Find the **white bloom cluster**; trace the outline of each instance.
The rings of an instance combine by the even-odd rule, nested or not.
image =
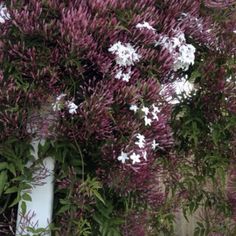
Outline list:
[[[132,164],[140,163],[141,161],[141,156],[146,162],[147,160],[147,152],[145,149],[147,145],[146,143],[145,136],[141,134],[138,133],[136,136],[137,141],[135,143],[139,148],[139,150],[135,152],[133,151],[129,152],[131,153],[126,153],[122,151],[120,155],[117,159],[119,161],[123,164],[125,164],[127,160],[128,161],[131,160],[132,162]],[[159,144],[157,143],[155,139],[154,139],[151,144],[151,148],[154,152],[157,147],[160,148]],[[129,155],[130,154],[132,155]]]
[[[188,95],[192,92],[194,88],[193,84],[186,80],[184,79],[186,78],[181,78],[183,79],[177,80],[173,83],[173,85],[175,89],[176,94],[179,95],[183,93],[186,95]]]
[[[64,104],[64,101],[62,99],[66,96],[68,95],[65,94],[60,94],[56,99],[55,103],[52,104],[52,108],[54,112],[60,111],[60,110],[64,108],[65,105],[67,107],[70,114],[74,114],[78,111],[76,111],[78,107],[75,103],[71,101],[66,101]]]
[[[179,54],[174,63],[174,64],[173,68],[175,72],[176,71],[180,69],[184,69],[182,70],[187,71],[189,67],[189,65],[193,65],[194,64],[195,56],[195,52],[196,50],[194,46],[190,44],[187,44],[185,45],[180,46],[179,50]]]
[[[182,78],[180,79],[179,79],[170,84],[166,85],[162,85],[161,87],[162,87],[161,91],[161,95],[163,95],[165,100],[169,103],[171,104],[175,104],[179,103],[178,97],[180,97],[180,95],[188,96],[193,90],[194,92],[194,85],[190,82],[185,79],[187,78]],[[165,92],[165,90],[168,90],[170,85],[174,90],[174,97],[176,98],[173,98],[173,96],[164,96]]]
[[[67,95],[65,94],[60,94],[56,99],[55,103],[52,104],[52,108],[54,112],[59,111],[63,108],[63,104],[62,99]]]
[[[143,115],[145,126],[151,126],[151,123],[155,120],[159,120],[158,114],[160,113],[160,109],[154,104],[152,104],[151,109],[151,111],[149,107],[143,106],[140,108],[136,105],[134,104],[130,106],[130,110],[134,112],[135,113],[139,110],[144,113],[144,117]]]
[[[117,159],[123,163],[121,164],[126,164],[124,163],[128,160],[132,160],[132,164],[140,163],[141,162],[140,158],[142,157],[138,154],[137,155],[134,151],[130,156],[129,158],[128,153],[124,153],[122,150],[120,157],[119,155]]]
[[[121,80],[128,83],[131,77],[131,70],[130,66],[133,66],[135,62],[137,62],[139,61],[141,57],[136,51],[132,45],[128,43],[124,44],[122,44],[119,40],[118,42],[112,45],[108,50],[111,53],[116,55],[116,63],[120,68],[115,76],[116,79]],[[121,68],[127,68],[128,66],[128,71],[124,72]]]
[[[134,164],[139,163],[141,162],[140,158],[142,157],[146,162],[147,160],[147,153],[146,148],[152,149],[154,152],[157,147],[160,148],[159,144],[157,143],[155,139],[151,142],[146,142],[145,136],[139,133],[135,136],[136,138],[135,145],[137,145],[139,149],[137,152],[131,151],[131,153],[126,153],[122,151],[120,155],[117,159],[123,164],[127,163],[126,162],[126,161],[131,160],[133,165]],[[146,126],[151,126],[151,123],[155,120],[159,120],[158,114],[160,113],[160,109],[154,104],[149,108],[150,107],[143,106],[139,108],[136,104],[134,104],[130,106],[130,110],[134,112],[135,113],[139,112],[142,113],[144,119],[145,125]],[[131,154],[130,156],[128,155]]]
[[[116,79],[120,80],[121,78],[122,81],[129,82],[129,81],[131,77],[131,72],[130,67],[127,73],[123,73],[122,70],[119,70],[115,77]]]
[[[137,29],[146,29],[150,30],[154,32],[156,31],[148,22],[144,21],[143,23],[138,23],[136,26]]]
[[[124,67],[130,66],[134,65],[134,63],[139,61],[141,57],[136,51],[132,45],[128,43],[124,44],[122,44],[119,40],[118,42],[112,45],[108,50],[111,53],[116,55],[116,62],[119,66]]]
[[[156,42],[155,46],[161,45],[163,47],[169,50],[169,52],[173,55],[174,61],[173,70],[176,71],[180,69],[183,69],[184,71],[188,70],[189,66],[194,64],[196,50],[194,46],[186,43],[186,39],[185,38],[184,33],[181,32],[174,37],[170,38],[166,36],[161,37],[159,41]]]
[[[4,23],[6,20],[10,19],[10,16],[6,7],[2,4],[0,4],[0,23]]]

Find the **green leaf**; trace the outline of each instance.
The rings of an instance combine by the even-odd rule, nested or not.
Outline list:
[[[65,205],[61,207],[57,213],[57,214],[61,214],[69,210],[70,209],[70,205]]]
[[[105,201],[104,200],[100,194],[99,192],[95,191],[93,192],[97,199],[100,200],[105,206]]]
[[[25,202],[23,200],[21,203],[21,211],[22,215],[25,215],[26,213],[27,207]]]
[[[18,204],[21,199],[20,196],[19,192],[17,196],[10,205],[9,207],[13,207],[14,205]]]
[[[15,186],[8,188],[5,192],[5,194],[9,194],[13,193],[18,192],[18,188]]]
[[[16,171],[15,167],[12,163],[8,165],[8,169],[15,177],[16,175]]]
[[[8,163],[6,162],[1,162],[0,165],[0,171],[8,168]]]
[[[7,171],[2,171],[0,174],[0,197],[2,195],[4,188],[8,178],[7,175]]]
[[[27,193],[25,193],[22,195],[22,199],[26,201],[32,201],[32,200],[31,196]]]

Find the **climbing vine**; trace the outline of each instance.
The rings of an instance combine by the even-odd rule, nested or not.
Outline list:
[[[55,0],[7,0],[1,2],[0,21],[0,235],[14,235],[17,205],[21,201],[22,220],[25,226],[21,235],[44,235],[50,230],[53,235],[149,236],[174,234],[176,215],[182,212],[187,220],[193,213],[199,213],[194,235],[235,235],[236,204],[235,171],[236,84],[235,79],[236,28],[235,1],[147,0],[138,1],[94,0],[63,1]],[[41,184],[48,174],[45,166],[38,177],[33,174],[48,155],[55,159],[55,183],[53,221],[46,229],[38,229],[29,223],[32,216],[27,212],[26,202],[31,201],[29,191],[33,185]],[[39,145],[38,160],[34,160],[32,142],[38,139],[46,141]]]

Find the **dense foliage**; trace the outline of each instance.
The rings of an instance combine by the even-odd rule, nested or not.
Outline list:
[[[30,189],[34,184],[39,184],[47,174],[46,170],[36,177],[32,174],[44,158],[49,155],[56,159],[54,213],[53,222],[49,227],[55,235],[151,236],[161,234],[173,236],[175,213],[182,210],[186,218],[200,208],[200,218],[195,231],[195,235],[235,235],[236,205],[235,133],[236,121],[236,87],[235,80],[236,28],[235,1],[205,0],[135,0],[73,0],[9,0],[1,1],[4,7],[0,28],[0,227],[1,235],[14,235],[15,207],[22,198],[21,210],[26,226],[21,235],[34,231],[36,235],[43,235],[43,229],[33,229],[24,201],[31,201],[28,193],[21,195],[21,191]],[[31,151],[31,141],[39,138],[47,141],[39,147],[39,161],[34,161]]]

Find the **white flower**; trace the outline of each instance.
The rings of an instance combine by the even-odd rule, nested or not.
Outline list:
[[[193,90],[194,92],[194,85],[188,81],[184,78],[182,78],[168,85],[170,86],[175,90],[175,99],[173,96],[169,96],[165,98],[166,101],[171,104],[175,104],[179,103],[179,100],[177,98],[181,96],[183,94],[184,96],[188,96]],[[167,88],[168,90],[168,86],[167,87],[163,87],[162,94]]]
[[[127,154],[128,153],[124,153],[122,150],[120,157],[119,155],[117,159],[122,162],[123,165],[126,161],[127,160],[129,160],[129,158]]]
[[[118,42],[112,45],[108,50],[111,53],[116,55],[116,63],[120,66],[126,67],[129,66],[134,65],[134,63],[139,61],[141,57],[132,46],[130,43],[122,44],[119,40]]]
[[[135,114],[138,110],[139,109],[137,105],[133,104],[135,105],[131,105],[129,109],[132,111],[134,111]]]
[[[144,117],[145,125],[146,126],[150,126],[152,122],[152,120],[146,116]]]
[[[167,45],[167,43],[169,39],[169,37],[165,36],[161,36],[159,40],[155,42],[155,45],[156,47],[160,45],[166,48],[168,48],[166,47],[170,45]]]
[[[135,153],[133,153],[130,157],[131,161],[132,159],[132,164],[138,163],[142,162],[140,160],[140,155]]]
[[[64,97],[68,95],[66,94],[61,94],[55,99],[58,101],[62,99]]]
[[[180,69],[183,69],[184,71],[188,70],[189,66],[194,63],[196,50],[194,46],[190,44],[187,44],[186,41],[185,36],[183,32],[179,32],[175,37],[169,38],[168,36],[164,36],[160,37],[159,41],[156,42],[155,46],[161,45],[161,46],[165,48],[172,54],[174,61],[173,66],[173,70],[176,71]]]
[[[74,114],[78,111],[76,111],[78,107],[76,104],[70,101],[68,103],[67,101],[67,106],[69,110],[70,115],[71,114]]]
[[[152,149],[155,150],[158,146],[159,148],[159,144],[155,141],[157,140],[153,140],[152,145]]]
[[[136,26],[136,28],[140,29],[144,29],[145,28],[149,30],[153,30],[151,31],[155,32],[155,30],[148,22],[144,21],[143,23],[138,23]]]
[[[153,112],[158,113],[160,113],[160,109],[156,106],[155,105],[155,104],[152,105],[153,109]]]
[[[187,81],[183,78],[180,80],[178,80],[173,83],[175,90],[175,91],[177,95],[182,95],[180,94],[185,93],[185,95],[189,95],[192,91],[194,88],[193,84],[188,81]]]
[[[236,34],[236,30],[235,30],[232,32]]]
[[[143,151],[142,154],[145,161],[147,161],[147,151]]]
[[[10,19],[10,16],[6,7],[2,4],[0,4],[0,23],[4,23],[6,20]]]
[[[140,147],[138,148],[144,148],[145,144],[145,136],[140,134],[136,134],[138,135],[136,136],[138,140],[139,141],[137,141],[134,143]]]
[[[116,79],[120,80],[122,78],[123,74],[122,70],[119,70],[117,74],[115,76]]]
[[[55,103],[52,104],[52,108],[54,112],[59,111],[63,108],[64,105],[61,101],[62,98],[66,96],[66,94],[60,94],[56,99]]]
[[[144,143],[145,139],[145,136],[138,133],[136,137],[141,141],[143,141]]]
[[[143,111],[146,116],[149,114],[149,108],[144,106],[143,106],[141,110]]]
[[[178,56],[175,61],[173,67],[174,71],[176,71],[180,69],[184,69],[182,70],[187,71],[189,67],[192,63],[192,65],[194,64],[195,56],[195,52],[196,50],[194,46],[190,44],[185,44],[187,45],[183,45],[179,48],[179,52]]]
[[[115,77],[116,79],[120,80],[120,79],[126,82],[129,82],[129,80],[131,77],[131,71],[130,69],[127,73],[123,73],[122,70],[119,70]]]
[[[153,120],[157,120],[158,122],[159,118],[157,114],[157,112],[156,114],[153,110],[152,114],[152,118]]]
[[[60,111],[62,107],[61,108],[61,103],[60,102],[56,102],[52,104],[52,108],[54,112],[59,111]]]
[[[129,82],[129,80],[131,77],[130,73],[131,75],[131,71],[127,72],[129,73],[124,73],[123,76],[122,80],[126,82]]]

